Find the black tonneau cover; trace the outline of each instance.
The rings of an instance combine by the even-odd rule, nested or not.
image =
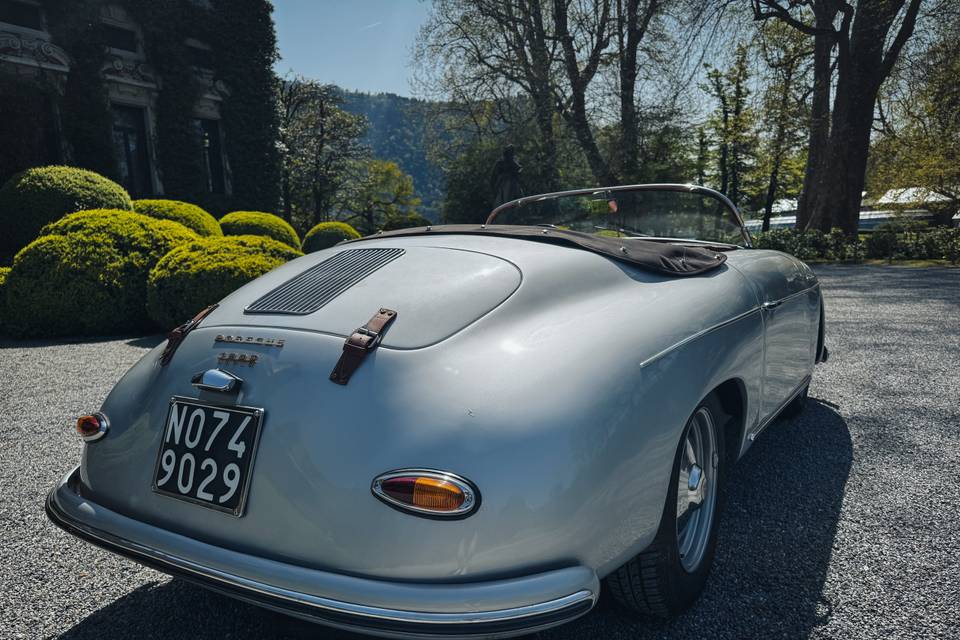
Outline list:
[[[348,242],[353,243],[388,237],[431,235],[470,234],[518,238],[577,247],[595,252],[654,272],[675,276],[688,276],[697,275],[719,267],[726,259],[725,253],[711,248],[633,238],[623,238],[600,236],[580,232],[540,226],[452,224],[387,231]]]

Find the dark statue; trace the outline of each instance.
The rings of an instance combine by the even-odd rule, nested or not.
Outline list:
[[[509,201],[522,197],[523,193],[520,177],[522,167],[515,158],[515,150],[513,145],[507,145],[504,149],[502,155],[495,164],[491,177],[491,185],[494,196],[493,201],[494,207]]]

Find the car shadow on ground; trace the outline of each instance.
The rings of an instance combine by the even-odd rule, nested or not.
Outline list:
[[[705,592],[691,610],[671,621],[639,620],[624,614],[606,593],[592,612],[573,623],[535,635],[544,640],[568,638],[757,637],[806,637],[829,619],[833,607],[822,594],[852,460],[852,445],[846,422],[831,405],[813,399],[799,418],[778,420],[765,432],[728,476],[726,502],[714,567]],[[218,595],[178,580],[147,584],[101,608],[60,637],[74,639],[137,637],[211,639],[218,638],[310,638],[338,640],[359,637],[294,620]]]

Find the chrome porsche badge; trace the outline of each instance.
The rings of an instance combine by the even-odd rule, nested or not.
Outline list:
[[[251,345],[268,346],[280,348],[284,346],[285,340],[280,338],[270,338],[247,336],[241,336],[218,334],[215,338],[215,343],[229,343]]]

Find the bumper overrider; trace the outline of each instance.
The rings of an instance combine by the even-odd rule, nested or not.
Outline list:
[[[152,568],[251,603],[325,625],[387,637],[412,638],[499,638],[531,633],[564,623],[589,612],[598,597],[599,584],[596,574],[587,567],[572,567],[516,578],[485,582],[446,584],[411,584],[365,579],[311,569],[246,554],[204,543],[139,521],[110,510],[80,495],[78,467],[68,474],[48,494],[45,511],[52,522],[74,536]]]

